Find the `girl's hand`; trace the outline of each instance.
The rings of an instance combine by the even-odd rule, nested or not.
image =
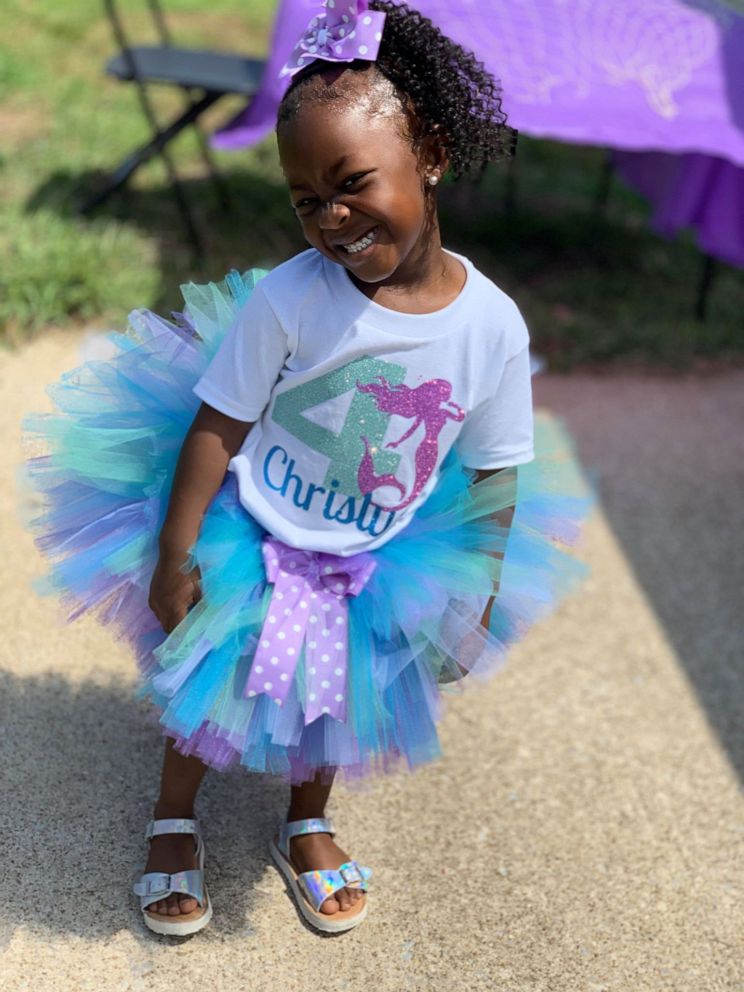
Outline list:
[[[202,597],[200,582],[201,577],[198,566],[185,573],[180,570],[188,555],[161,552],[150,585],[148,604],[167,634],[171,632],[185,617],[192,606],[199,602]]]
[[[189,560],[188,550],[197,540],[205,512],[224,479],[230,458],[237,453],[253,424],[228,417],[202,402],[187,433],[178,459],[166,515],[158,539],[159,557],[150,585],[149,606],[168,635],[183,620],[191,607],[202,598],[199,568],[193,568],[185,573],[180,570]]]

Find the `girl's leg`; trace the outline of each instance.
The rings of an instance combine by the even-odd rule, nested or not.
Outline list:
[[[160,793],[153,812],[153,819],[193,818],[195,798],[207,767],[203,762],[193,756],[185,757],[174,748],[172,739],[167,737],[162,771]],[[171,873],[196,868],[194,836],[186,834],[166,834],[151,838],[149,855],[145,871],[159,871]],[[160,914],[177,915],[194,911],[199,906],[193,897],[171,893],[167,898],[147,907]]]
[[[350,858],[335,842],[330,835],[325,833],[317,833],[298,836],[290,839],[290,857],[297,871],[336,869]],[[331,790],[332,781],[323,783],[317,775],[315,780],[291,788],[290,802],[287,818],[288,822],[301,819],[323,817],[327,800]],[[362,896],[359,889],[345,887],[324,901],[321,906],[321,912],[329,914],[348,909]]]

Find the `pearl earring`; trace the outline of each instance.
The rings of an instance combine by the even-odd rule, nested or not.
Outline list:
[[[436,186],[439,181],[439,176],[435,174],[431,174],[427,177],[427,181],[430,186]]]

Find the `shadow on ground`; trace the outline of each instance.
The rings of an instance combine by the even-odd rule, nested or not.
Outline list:
[[[76,686],[57,674],[24,679],[2,672],[0,685],[3,737],[14,746],[5,756],[4,793],[1,818],[4,848],[14,859],[5,863],[0,888],[0,944],[6,944],[17,927],[24,926],[36,933],[71,935],[90,940],[138,927],[154,940],[168,941],[146,932],[131,885],[143,870],[147,853],[144,831],[156,793],[159,765],[152,755],[162,753],[162,737],[143,705],[133,700],[131,684],[100,686],[87,681]],[[220,895],[215,908],[221,935],[247,933],[249,915],[261,901],[258,886],[269,863],[268,840],[286,811],[287,791],[285,784],[269,776],[247,775],[240,769],[224,774],[209,773],[199,795],[197,814],[204,822],[210,885]]]
[[[742,621],[742,593],[744,589],[744,524],[741,497],[744,487],[744,434],[736,427],[744,422],[744,372],[734,370],[718,374],[678,377],[653,375],[540,377],[535,382],[537,402],[563,417],[575,442],[582,465],[598,485],[601,508],[704,711],[730,761],[744,783],[744,625]],[[632,626],[626,632],[630,643],[635,635]]]

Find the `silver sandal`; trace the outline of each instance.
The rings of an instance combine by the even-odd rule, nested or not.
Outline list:
[[[199,931],[208,924],[212,916],[212,906],[204,882],[205,847],[197,819],[152,819],[145,829],[145,839],[149,841],[154,836],[172,833],[186,833],[195,835],[198,868],[170,874],[166,872],[146,872],[133,886],[134,893],[139,896],[145,925],[155,933],[174,936],[185,936]],[[148,906],[167,897],[171,893],[189,895],[196,899],[199,906],[190,913],[173,916],[146,911]]]
[[[273,859],[285,878],[300,911],[306,920],[318,930],[329,933],[339,933],[357,926],[367,916],[367,900],[368,880],[372,873],[371,869],[361,866],[355,861],[347,861],[335,870],[314,870],[298,873],[290,860],[290,839],[295,836],[311,833],[324,832],[333,836],[335,832],[331,820],[324,818],[310,818],[281,824],[278,840],[271,840],[270,849]],[[359,888],[365,893],[350,909],[332,914],[320,913],[320,905],[342,887]]]

